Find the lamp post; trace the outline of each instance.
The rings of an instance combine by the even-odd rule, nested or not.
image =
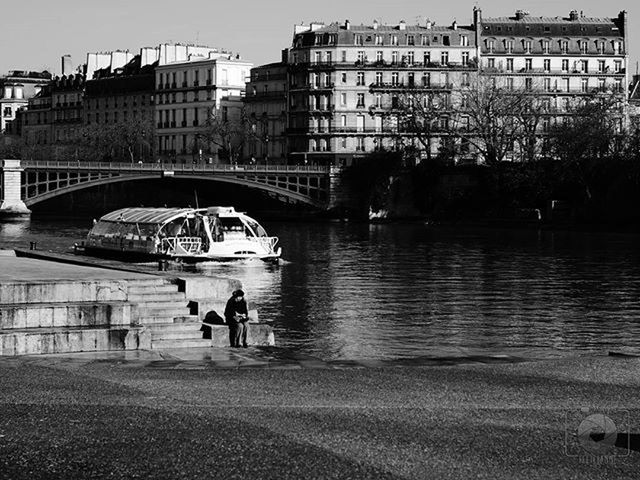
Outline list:
[[[265,135],[265,169],[268,169],[268,152],[269,138],[269,134]]]

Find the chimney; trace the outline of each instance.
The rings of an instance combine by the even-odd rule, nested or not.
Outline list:
[[[349,20],[345,20],[344,27],[346,30],[350,30],[350,22]]]
[[[72,59],[71,55],[67,54],[61,57],[61,75],[69,75],[73,73],[73,66]]]
[[[373,23],[373,29],[376,30],[378,29],[379,25],[378,21],[376,20],[374,20]]]
[[[403,20],[401,20],[399,24],[399,30],[406,30],[406,22]]]
[[[529,12],[522,10],[517,10],[515,14],[515,15],[516,20],[521,20],[530,14],[529,13]]]
[[[427,29],[431,29],[433,24],[432,25],[432,21],[429,19],[427,19],[426,23],[426,27]]]
[[[453,30],[457,30],[457,22],[455,19],[452,24],[452,28]]]
[[[577,21],[579,18],[578,11],[576,10],[572,10],[569,15],[569,19],[572,21]]]

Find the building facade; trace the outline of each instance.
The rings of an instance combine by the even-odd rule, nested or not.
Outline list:
[[[0,78],[0,133],[5,132],[8,123],[13,121],[16,117],[16,112],[20,109],[26,107],[29,99],[38,94],[43,87],[51,80],[51,74],[47,72],[12,71]]]
[[[489,79],[504,90],[527,91],[536,96],[546,110],[538,128],[541,142],[554,123],[568,117],[572,109],[589,95],[600,93],[618,95],[623,105],[627,105],[628,67],[627,13],[622,12],[615,18],[591,18],[572,10],[568,17],[535,17],[519,10],[513,17],[483,18],[481,10],[475,7],[472,25],[436,25],[429,21],[419,25],[409,25],[402,21],[396,25],[354,25],[349,22],[295,26],[291,49],[281,64],[266,65],[253,70],[247,103],[254,115],[278,108],[282,98],[286,99],[286,140],[288,161],[345,164],[374,151],[413,148],[421,158],[433,156],[450,148],[461,158],[478,159],[477,145],[456,134],[456,128],[464,129],[466,98],[474,83]],[[284,92],[274,101],[263,93],[273,87],[266,84],[264,74],[287,66],[287,79]],[[424,103],[422,124],[414,122],[419,101]],[[625,127],[627,114],[620,111],[620,129]],[[512,151],[508,158],[518,160],[518,152]]]
[[[287,73],[288,69],[286,61],[288,54],[288,50],[283,50],[283,61],[265,65],[251,69],[251,76],[246,88],[245,103],[248,119],[254,134],[246,154],[251,161],[259,163],[274,161],[285,162],[287,154]]]
[[[219,115],[223,121],[239,117],[242,110],[246,83],[252,64],[230,54],[211,50],[207,56],[193,55],[186,61],[179,61],[158,65],[155,70],[156,104],[155,118],[156,128],[156,149],[159,158],[179,162],[210,162],[225,161],[221,146],[216,146],[205,140],[207,122],[214,115]]]
[[[599,94],[616,96],[623,106],[618,113],[619,131],[628,126],[628,114],[626,110],[629,83],[628,66],[627,12],[622,11],[616,18],[600,18],[586,17],[582,12],[572,11],[568,17],[535,17],[519,9],[513,17],[483,18],[480,10],[476,8],[474,12],[475,26],[480,35],[479,49],[481,75],[493,78],[503,89],[534,92],[541,103],[543,112],[539,128],[540,142],[544,142],[545,135],[556,122],[567,121],[573,109],[587,98]],[[513,151],[512,158],[517,160],[519,152]]]

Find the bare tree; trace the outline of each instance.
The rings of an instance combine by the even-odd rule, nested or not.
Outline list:
[[[456,135],[475,147],[482,156],[487,165],[493,165],[505,159],[507,153],[513,150],[513,146],[521,137],[523,125],[522,120],[522,115],[528,103],[529,95],[524,89],[507,89],[499,84],[496,77],[488,76],[479,76],[468,85],[461,88],[460,108],[454,117],[451,126]]]
[[[222,109],[213,110],[208,117],[198,136],[203,139],[210,145],[215,145],[220,149],[220,153],[223,158],[228,158],[230,162],[236,162],[241,158],[244,146],[247,140],[252,138],[253,134],[250,121],[243,107],[237,114],[233,115]]]

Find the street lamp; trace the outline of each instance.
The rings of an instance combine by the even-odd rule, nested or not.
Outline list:
[[[267,170],[268,166],[268,150],[269,138],[268,134],[266,135],[265,136],[265,167]]]

